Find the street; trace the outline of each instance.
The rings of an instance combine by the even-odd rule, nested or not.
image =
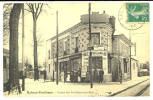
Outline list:
[[[149,92],[150,94],[149,90],[150,90],[148,86],[150,84],[150,80],[146,80],[148,81],[142,82],[142,83],[137,85],[122,92],[114,96],[121,96],[119,97],[124,96],[142,96],[140,95],[145,96],[149,96]],[[147,87],[148,87],[148,88],[147,89]]]
[[[101,83],[103,84],[98,83],[94,83],[93,88],[90,88],[90,83],[69,83],[59,82],[58,86],[57,84],[56,86],[56,82],[52,82],[48,80],[49,81],[44,82],[43,78],[38,81],[34,81],[33,79],[26,79],[25,82],[25,91],[22,91],[22,94],[18,95],[17,95],[14,93],[10,94],[9,97],[17,97],[15,96],[22,97],[58,97],[56,96],[61,97],[61,96],[64,97],[68,96],[71,97],[75,96],[84,97],[91,97],[104,96],[106,97],[111,95],[112,94],[117,93],[121,91],[126,89],[127,90],[113,96],[134,96],[138,94],[138,93],[144,96],[149,96],[149,92],[150,88],[147,88],[146,91],[142,91],[142,93],[139,93],[139,92],[143,89],[148,85],[150,81],[148,76],[143,76],[145,77],[138,77],[137,79],[125,82],[124,81],[121,85],[119,82],[115,82]],[[137,85],[133,87],[134,88],[129,88],[129,87],[134,86],[132,85]],[[7,93],[4,93],[5,96],[8,96]],[[138,85],[135,84],[140,84]],[[21,79],[20,81],[22,81]]]

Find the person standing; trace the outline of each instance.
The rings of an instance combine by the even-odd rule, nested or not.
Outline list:
[[[99,72],[99,83],[102,83],[103,82],[103,78],[104,72],[105,71],[101,70]]]
[[[81,68],[79,68],[78,73],[78,82],[81,82]]]
[[[95,83],[96,79],[96,69],[94,69],[93,76],[93,80]]]
[[[67,76],[67,72],[68,71],[64,70],[64,84],[66,82]]]
[[[46,70],[44,70],[44,83],[46,79]]]
[[[94,81],[97,82],[98,82],[99,79],[98,76],[99,78],[98,74],[98,70],[96,68],[94,71]]]
[[[73,82],[74,78],[74,73],[75,72],[71,71],[70,76],[70,81]]]

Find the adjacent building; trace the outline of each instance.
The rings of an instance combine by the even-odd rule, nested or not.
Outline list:
[[[119,73],[122,73],[123,78],[121,79],[126,80],[130,79],[131,75],[131,71],[129,64],[130,46],[130,42],[123,34],[121,35],[114,35],[115,27],[115,18],[114,16],[110,16],[104,12],[101,14],[98,12],[92,12],[91,17],[91,34],[92,40],[91,40],[93,48],[91,51],[92,52],[91,63],[93,70],[92,68],[93,74],[95,69],[98,71],[103,69],[104,73],[104,80],[105,82],[112,81],[119,81],[120,77]],[[71,72],[74,72],[74,77],[76,72],[79,75],[81,79],[79,80],[84,81],[89,81],[90,79],[89,60],[89,52],[90,52],[88,48],[89,46],[89,31],[88,14],[86,14],[81,16],[81,21],[77,24],[61,33],[59,35],[58,40],[59,38],[58,45],[58,53],[59,59],[58,63],[59,67],[59,79],[62,81],[70,81]],[[57,47],[56,40],[56,36],[53,37],[47,40],[47,50],[48,54],[47,61],[47,79],[55,81],[56,77],[56,69],[57,71],[56,62],[56,52],[57,54],[56,45]]]

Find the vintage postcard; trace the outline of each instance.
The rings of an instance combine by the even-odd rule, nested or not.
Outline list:
[[[150,97],[150,12],[150,2],[97,2],[99,1],[91,2],[77,2],[47,2],[13,3],[4,3],[3,6],[3,96],[6,97],[128,97],[139,97],[141,96]]]

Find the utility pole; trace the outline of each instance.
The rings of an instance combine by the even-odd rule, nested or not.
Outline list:
[[[91,60],[92,53],[91,51],[92,47],[91,40],[91,23],[90,19],[91,7],[91,3],[89,3],[89,51],[90,49],[89,58],[89,62],[90,76],[90,87],[93,88],[93,82],[92,71],[92,67],[91,63],[92,59]]]
[[[130,61],[130,81],[132,79],[131,66],[131,44],[132,46],[131,41],[131,30],[129,30],[129,34],[130,46],[130,53],[129,57]]]
[[[57,34],[56,38],[57,46],[56,50],[57,48],[56,55],[56,69],[57,67],[56,72],[56,83],[58,86],[58,11],[56,11],[56,33],[57,31],[56,35]]]
[[[24,5],[23,3],[22,12],[22,91],[26,90],[25,89],[25,83],[24,70]]]

